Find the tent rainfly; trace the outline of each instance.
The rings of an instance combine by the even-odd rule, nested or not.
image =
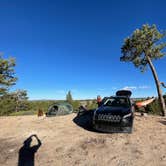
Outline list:
[[[58,103],[52,104],[53,105],[49,106],[48,111],[46,114],[46,116],[55,116],[64,115],[71,114],[73,112],[73,108],[72,105],[66,102],[62,103]]]

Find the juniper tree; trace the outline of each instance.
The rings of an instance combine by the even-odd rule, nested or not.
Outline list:
[[[133,62],[133,64],[143,72],[146,71],[148,64],[152,72],[155,82],[161,107],[162,115],[166,115],[166,108],[164,100],[162,95],[162,91],[160,86],[160,82],[155,68],[152,62],[154,60],[160,59],[166,55],[162,50],[166,47],[166,43],[160,41],[166,36],[166,33],[162,32],[161,32],[157,29],[155,25],[149,26],[151,25],[145,24],[140,29],[136,29],[131,36],[127,37],[124,41],[124,43],[121,49],[122,55],[120,58],[121,61],[129,62]]]

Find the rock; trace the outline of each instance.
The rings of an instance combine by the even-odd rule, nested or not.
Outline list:
[[[146,113],[141,113],[141,116],[147,117],[149,115]]]

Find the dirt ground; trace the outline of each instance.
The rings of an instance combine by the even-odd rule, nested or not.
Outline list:
[[[76,117],[76,113],[64,116],[46,118],[34,116],[1,117],[0,118],[0,166],[20,166],[24,157],[24,161],[29,166],[33,166],[34,164],[37,166],[62,166],[60,165],[69,166],[77,165],[86,166],[160,166],[166,166],[166,119],[161,117],[152,116],[142,117],[136,114],[134,125],[134,129],[132,134],[121,134],[123,133],[112,134],[100,133],[88,130],[80,126],[72,120]],[[42,145],[40,145],[35,137],[32,137],[31,146],[25,149],[26,139],[33,134],[36,134]],[[29,153],[30,157],[26,157]],[[27,150],[28,149],[30,153]]]

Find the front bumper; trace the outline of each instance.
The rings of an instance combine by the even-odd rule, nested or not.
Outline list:
[[[112,126],[101,124],[97,124],[93,125],[93,128],[98,131],[110,133],[131,133],[132,131],[133,126],[124,127],[122,126]]]
[[[94,129],[102,132],[117,133],[117,132],[120,133],[118,132],[123,133],[130,133],[132,132],[133,124],[133,117],[131,117],[127,119],[121,119],[120,121],[116,122],[112,122],[108,121],[100,120],[93,119],[93,127]]]

